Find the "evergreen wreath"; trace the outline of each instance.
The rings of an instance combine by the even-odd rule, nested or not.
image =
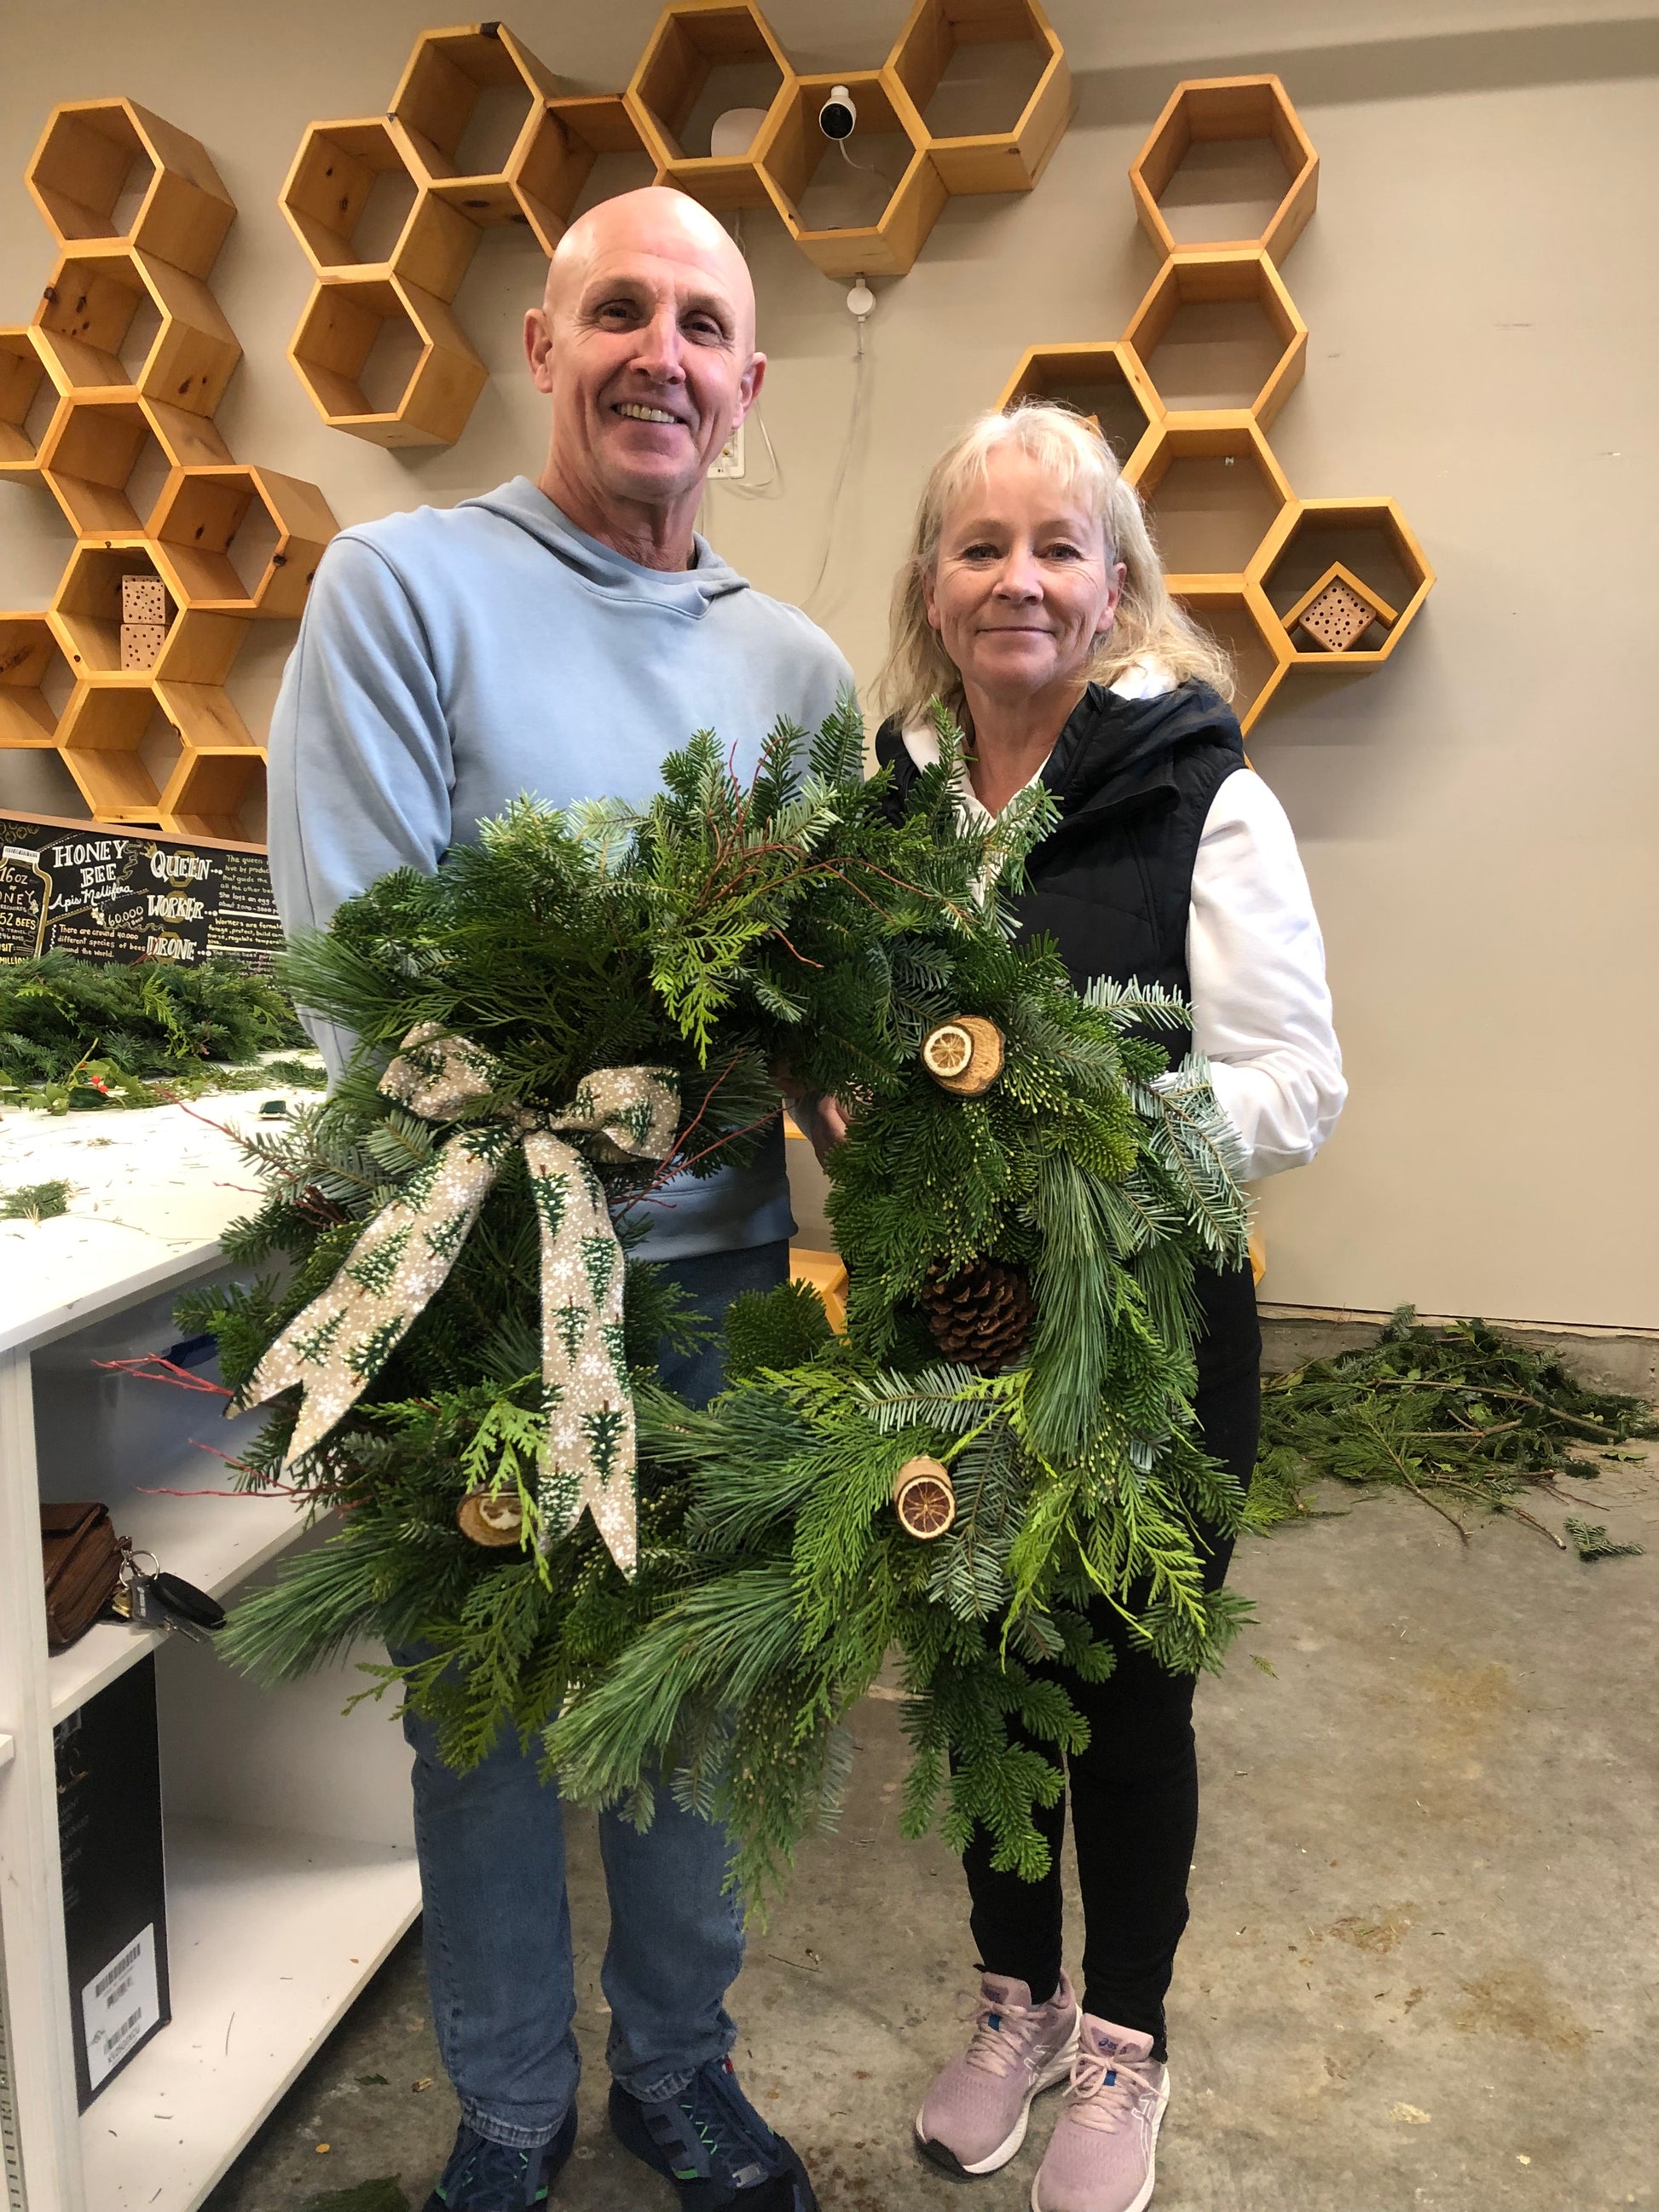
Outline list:
[[[298,1002],[355,1031],[362,1047],[336,1094],[286,1132],[251,1138],[271,1196],[226,1239],[231,1258],[291,1269],[188,1300],[180,1320],[217,1334],[227,1385],[242,1394],[276,1339],[432,1161],[441,1131],[380,1088],[378,1070],[416,1031],[468,1039],[489,1061],[492,1111],[552,1109],[596,1067],[649,1062],[679,1086],[680,1127],[662,1164],[590,1159],[613,1211],[752,1148],[775,1109],[775,1067],[849,1107],[850,1134],[830,1158],[830,1212],[852,1279],[845,1338],[832,1338],[817,1294],[794,1285],[731,1309],[724,1395],[693,1411],[653,1380],[659,1343],[689,1340],[691,1324],[653,1267],[629,1260],[623,1323],[639,1449],[638,1570],[623,1574],[588,1521],[555,1528],[536,1477],[556,1407],[538,1362],[537,1210],[523,1160],[506,1160],[447,1279],[343,1418],[296,1461],[298,1487],[319,1507],[343,1507],[341,1531],[237,1608],[224,1642],[234,1661],[270,1680],[291,1676],[368,1634],[420,1654],[375,1673],[438,1724],[443,1756],[464,1769],[510,1727],[544,1746],[568,1793],[649,1820],[658,1786],[732,1827],[734,1880],[752,1904],[782,1875],[803,1832],[835,1809],[848,1756],[842,1720],[897,1646],[915,1754],[903,1820],[960,1844],[982,1819],[1002,1866],[1037,1876],[1048,1854],[1030,1814],[1062,1786],[1054,1765],[1008,1738],[1009,1721],[1064,1747],[1087,1740],[1073,1702],[1034,1666],[1056,1658],[1098,1680],[1114,1662],[1086,1615],[1103,1599],[1167,1667],[1214,1666],[1249,1607],[1202,1587],[1202,1526],[1237,1527],[1239,1490],[1201,1451],[1191,1422],[1195,1265],[1242,1263],[1247,1224],[1231,1139],[1196,1056],[1172,1069],[1157,1038],[1188,1019],[1172,994],[1102,981],[1079,994],[1048,942],[1017,944],[1005,898],[1053,805],[1035,791],[991,824],[969,824],[955,801],[961,741],[941,717],[941,757],[896,819],[884,775],[862,780],[862,725],[848,700],[812,744],[781,726],[746,789],[706,734],[665,763],[662,794],[641,811],[600,801],[559,815],[522,802],[429,877],[391,876],[292,949],[283,974]],[[277,1481],[296,1419],[289,1393],[246,1457],[251,1487]]]

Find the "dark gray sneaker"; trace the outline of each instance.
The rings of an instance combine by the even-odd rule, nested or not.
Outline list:
[[[613,2081],[609,2100],[610,2125],[623,2146],[677,2186],[684,2212],[817,2212],[817,2200],[804,2165],[792,2146],[772,2131],[743,2094],[728,2058],[704,2065],[678,2095],[648,2102],[635,2098]]]
[[[518,2212],[545,2203],[553,2181],[570,2158],[576,2135],[577,2116],[574,2104],[556,2136],[549,2144],[530,2150],[502,2145],[483,2136],[463,2122],[444,2172],[424,2207],[424,2212]]]

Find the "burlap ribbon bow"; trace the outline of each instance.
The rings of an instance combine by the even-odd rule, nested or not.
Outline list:
[[[673,1146],[678,1116],[678,1087],[661,1070],[636,1066],[597,1070],[582,1080],[568,1109],[550,1115],[504,1104],[497,1117],[459,1128],[360,1236],[331,1286],[298,1315],[266,1352],[240,1403],[252,1408],[297,1383],[305,1392],[285,1467],[312,1449],[349,1410],[445,1280],[499,1174],[521,1142],[540,1227],[543,1374],[552,1403],[538,1480],[544,1541],[574,1527],[586,1507],[619,1567],[631,1573],[636,1559],[635,1415],[623,1347],[623,1260],[602,1185],[586,1157],[554,1131],[581,1134],[599,1158],[662,1160]],[[434,1024],[410,1030],[379,1087],[426,1120],[442,1121],[495,1091],[495,1072],[487,1054]]]

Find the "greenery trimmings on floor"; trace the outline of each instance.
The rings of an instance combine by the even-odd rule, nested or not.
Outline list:
[[[266,1053],[309,1045],[285,993],[269,978],[248,973],[228,960],[210,960],[195,968],[155,962],[99,963],[58,951],[36,959],[0,963],[0,1103],[23,1104],[59,1114],[75,1109],[155,1105],[208,1089],[252,1087],[271,1079],[321,1085],[318,1074],[255,1070],[246,1079],[227,1079],[219,1062],[246,1069]]]
[[[1474,1506],[1523,1519],[1565,1550],[1563,1541],[1516,1501],[1530,1488],[1563,1499],[1556,1477],[1583,1482],[1600,1474],[1597,1460],[1630,1457],[1613,1449],[1634,1437],[1659,1435],[1659,1411],[1638,1397],[1590,1390],[1546,1355],[1510,1341],[1480,1320],[1461,1320],[1441,1328],[1419,1325],[1411,1307],[1395,1312],[1376,1346],[1315,1362],[1263,1382],[1261,1443],[1244,1524],[1260,1534],[1291,1519],[1317,1516],[1310,1495],[1316,1480],[1326,1475],[1370,1489],[1407,1490],[1469,1535],[1459,1510]],[[1642,1547],[1607,1541],[1607,1530],[1569,1519],[1566,1529],[1581,1559],[1626,1555]]]
[[[1611,1540],[1605,1524],[1590,1524],[1580,1518],[1569,1516],[1564,1522],[1565,1531],[1580,1559],[1587,1562],[1600,1559],[1642,1555],[1644,1547],[1638,1544]]]

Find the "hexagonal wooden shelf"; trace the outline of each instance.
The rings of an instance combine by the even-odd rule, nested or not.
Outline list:
[[[1172,416],[1245,410],[1264,428],[1271,424],[1304,371],[1308,332],[1266,252],[1230,250],[1176,252],[1165,260],[1125,333],[1165,410]]]
[[[123,686],[84,682],[76,686],[58,732],[61,755],[95,819],[118,823],[163,822],[161,793],[182,752],[182,742],[149,684]]]
[[[234,204],[201,143],[131,100],[113,99],[61,104],[51,114],[26,173],[27,186],[56,240],[65,250],[94,240],[142,249],[176,269],[200,278],[208,276],[235,214]]]
[[[174,606],[159,659],[148,672],[124,669],[121,652],[122,578],[134,574],[154,577],[172,591],[149,538],[137,535],[82,543],[72,556],[46,618],[61,643],[74,675],[101,687],[143,689],[161,678],[222,683],[246,634],[247,623],[213,611]]]
[[[717,210],[766,207],[770,201],[757,166],[758,149],[772,134],[793,78],[791,65],[758,9],[742,0],[672,0],[659,19],[624,97],[643,140],[659,166],[659,178]],[[733,108],[758,108],[765,117],[747,151],[740,156],[701,150],[718,115]]]
[[[405,135],[385,118],[314,124],[307,131],[280,194],[280,205],[318,276],[398,273],[441,299],[451,300],[465,273],[479,239],[476,225],[427,190]]]
[[[0,614],[0,745],[9,749],[49,749],[57,746],[59,724],[73,689],[73,674],[59,642],[45,616],[25,613]]]
[[[40,479],[76,538],[46,613],[0,614],[0,750],[55,750],[95,819],[244,840],[243,805],[260,822],[264,752],[224,688],[255,619],[296,617],[335,522],[317,488],[273,471],[237,465],[211,416],[240,351],[203,276],[235,211],[200,146],[131,102],[78,103],[53,112],[28,182],[52,229],[58,264],[31,325],[0,331],[0,475]],[[355,276],[372,233],[374,179],[396,160],[415,177],[396,125],[375,119],[311,132],[291,178],[287,212],[315,265],[337,250]],[[430,326],[448,315],[404,271],[454,283],[478,236],[475,227],[414,184],[420,195],[388,246],[405,297]],[[162,586],[161,651],[152,660],[124,629],[123,580],[134,574]],[[431,402],[430,379],[416,366],[416,415]],[[327,201],[326,188],[344,183],[345,205]]]
[[[176,834],[184,837],[240,837],[245,835],[240,817],[251,797],[264,783],[263,763],[259,757],[246,758],[234,754],[188,753],[181,763],[181,772],[169,793],[172,820]]]
[[[1318,159],[1279,78],[1266,75],[1186,81],[1178,84],[1129,171],[1130,183],[1140,222],[1158,252],[1165,255],[1198,246],[1259,249],[1280,262],[1310,218],[1317,199]]]
[[[115,399],[77,394],[61,399],[39,453],[41,473],[80,538],[144,531],[169,471],[169,459],[147,415],[136,398]]]
[[[558,94],[557,79],[503,24],[489,22],[425,33],[418,39],[389,110],[437,197],[478,226],[526,220],[512,185],[513,172],[527,153],[545,106]]]
[[[1189,587],[1176,593],[1178,604],[1224,647],[1233,665],[1235,685],[1232,702],[1243,732],[1248,732],[1260,718],[1283,682],[1289,659],[1283,628],[1259,586],[1246,580],[1233,587]]]
[[[655,166],[634,117],[622,94],[561,97],[548,100],[528,137],[515,155],[508,179],[519,204],[544,251],[551,255],[599,162],[609,157],[638,156]]]
[[[268,618],[296,617],[301,612],[322,551],[338,526],[315,486],[261,467],[231,465],[176,470],[170,475],[155,507],[149,527],[155,557],[174,597],[186,608]]]
[[[101,245],[85,245],[59,260],[33,319],[40,345],[62,389],[100,396],[125,397],[141,392],[186,411],[209,416],[215,411],[241,357],[240,345],[204,282],[136,248]]]
[[[919,0],[888,59],[887,69],[918,113],[925,146],[949,192],[968,194],[1027,191],[1034,186],[1063,135],[1073,106],[1070,76],[1062,46],[1036,0]],[[1000,112],[994,108],[997,88],[991,83],[991,101],[984,100],[983,58],[977,50],[993,46],[1009,47],[1018,61]]]
[[[1141,459],[1138,454],[1132,478],[1139,490],[1171,592],[1180,595],[1238,592],[1262,546],[1294,498],[1288,483],[1255,419],[1243,411],[1184,422],[1165,417]]]
[[[1279,519],[1249,566],[1249,579],[1268,602],[1283,640],[1289,669],[1324,671],[1363,670],[1389,659],[1435,582],[1434,573],[1395,501],[1387,498],[1297,500]],[[1297,627],[1297,618],[1313,587],[1322,582],[1334,564],[1349,572],[1366,594],[1395,616],[1389,623],[1378,623],[1354,645],[1341,652],[1328,652]]]
[[[773,110],[756,149],[760,173],[792,239],[823,273],[832,277],[905,274],[913,265],[948,196],[945,184],[922,146],[923,131],[910,103],[881,71],[797,77]],[[836,86],[844,84],[858,107],[857,159],[823,137],[817,114]]]
[[[1164,412],[1133,348],[1121,341],[1035,346],[1027,349],[995,404],[1005,410],[1025,398],[1051,400],[1071,407],[1096,424],[1126,470],[1133,474],[1150,459],[1152,441]]]
[[[1172,595],[1224,646],[1234,665],[1241,726],[1249,731],[1297,670],[1374,667],[1391,654],[1435,580],[1422,551],[1392,500],[1296,500],[1264,434],[1304,370],[1308,334],[1275,266],[1313,210],[1318,161],[1277,77],[1193,81],[1177,87],[1130,173],[1140,220],[1165,258],[1121,343],[1034,346],[1023,356],[997,402],[1005,410],[1028,398],[1054,398],[1094,419],[1122,458],[1125,478],[1140,490]],[[1353,592],[1347,632],[1309,633],[1300,620],[1334,579]],[[1249,234],[1202,243],[1187,213],[1206,192],[1234,212],[1220,227]],[[1370,627],[1352,635],[1367,605],[1376,612]]]
[[[288,351],[322,419],[331,426],[388,447],[450,443],[459,437],[488,374],[447,303],[394,276],[318,283]]]
[[[50,373],[48,360],[34,330],[27,325],[0,329],[0,475],[33,474],[39,469],[39,447],[51,423],[60,392]]]

